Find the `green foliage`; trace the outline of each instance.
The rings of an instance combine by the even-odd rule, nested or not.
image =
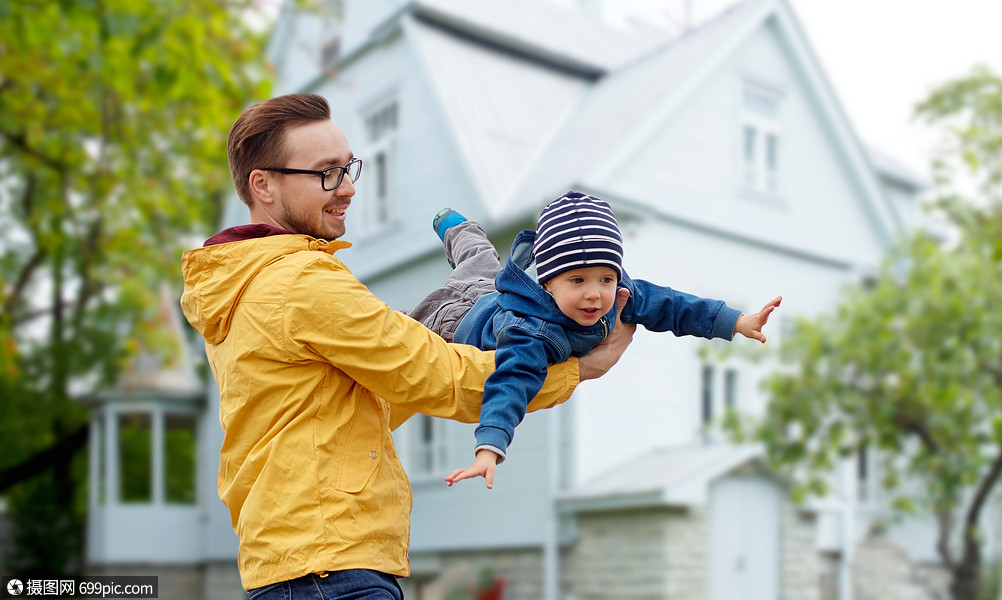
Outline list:
[[[85,477],[86,459],[82,452],[69,464],[51,468],[11,490],[7,498],[9,514],[20,517],[12,531],[15,550],[0,558],[5,572],[28,576],[50,577],[54,574],[72,572],[79,567],[83,542],[83,532],[80,525],[85,517],[85,488],[71,484]]]
[[[168,357],[176,348],[162,324],[158,285],[179,283],[179,251],[192,245],[190,239],[213,228],[231,186],[225,151],[226,136],[234,118],[249,102],[269,95],[261,34],[251,30],[243,17],[253,6],[252,0],[180,0],[173,2],[133,2],[126,0],[0,0],[0,395],[0,436],[5,442],[0,471],[16,465],[84,422],[87,415],[71,398],[114,383],[140,348],[161,350]]]

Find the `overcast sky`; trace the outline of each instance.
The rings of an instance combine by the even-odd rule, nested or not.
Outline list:
[[[926,97],[930,91],[945,81],[965,75],[978,63],[985,64],[1002,75],[1002,2],[994,0],[789,0],[857,132],[864,141],[878,146],[914,168],[927,170],[935,140],[931,132],[910,119],[914,105]]]

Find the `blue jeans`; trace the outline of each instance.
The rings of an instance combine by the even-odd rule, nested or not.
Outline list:
[[[323,576],[311,574],[291,580],[249,590],[249,600],[403,600],[403,594],[394,576],[376,571],[361,569],[328,572]]]

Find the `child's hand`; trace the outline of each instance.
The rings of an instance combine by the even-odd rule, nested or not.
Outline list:
[[[765,305],[760,312],[749,315],[742,315],[736,320],[734,331],[752,339],[765,343],[766,339],[762,332],[762,328],[767,322],[772,311],[780,305],[783,297],[777,297]]]
[[[484,449],[477,451],[475,462],[470,466],[465,468],[453,470],[445,479],[449,487],[461,480],[481,476],[485,477],[487,489],[492,489],[495,470],[499,455],[492,451]]]

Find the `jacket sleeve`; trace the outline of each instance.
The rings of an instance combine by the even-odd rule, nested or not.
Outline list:
[[[543,339],[517,326],[510,326],[499,330],[495,357],[496,369],[487,379],[478,427],[475,432],[476,448],[487,446],[500,451],[503,458],[513,438],[515,428],[524,418],[530,399],[536,396],[542,387],[547,374],[547,364],[560,361],[556,353]]]
[[[285,342],[293,346],[286,349],[293,357],[305,354],[313,360],[324,360],[390,404],[390,425],[393,429],[418,412],[474,424],[479,418],[485,382],[494,370],[494,353],[482,351],[472,346],[448,343],[416,321],[390,308],[373,294],[335,259],[312,261],[304,266],[290,288],[281,316],[287,332]],[[544,385],[530,406],[530,411],[554,406],[568,399],[579,381],[577,360],[570,360],[549,368]]]
[[[735,323],[741,312],[726,305],[723,301],[704,298],[677,291],[669,287],[656,285],[641,279],[632,280],[624,274],[622,283],[631,293],[621,316],[622,322],[639,324],[652,331],[661,332],[669,331],[678,336],[690,335],[709,339],[716,338],[732,340]]]

